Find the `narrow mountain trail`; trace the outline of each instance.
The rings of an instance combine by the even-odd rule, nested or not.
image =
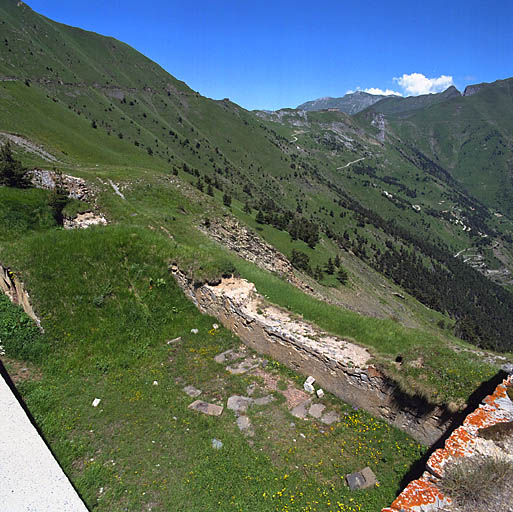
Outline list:
[[[40,146],[27,139],[17,135],[5,132],[0,132],[0,138],[6,139],[11,142],[15,144],[25,151],[32,153],[40,157],[49,162],[56,163],[60,161],[48,152],[46,151]]]
[[[337,167],[337,171],[338,170],[344,169],[356,163],[365,159],[365,156],[354,161],[348,163],[343,166],[339,167]]]

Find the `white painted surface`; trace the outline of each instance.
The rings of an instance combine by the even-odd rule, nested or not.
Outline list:
[[[7,512],[87,512],[87,509],[46,445],[32,424],[2,376],[0,376],[0,510]]]

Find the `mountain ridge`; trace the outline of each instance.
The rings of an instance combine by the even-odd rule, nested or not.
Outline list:
[[[383,95],[376,95],[364,92],[365,91],[355,91],[355,92],[347,94],[341,97],[325,97],[314,100],[308,101],[296,107],[297,110],[314,111],[335,108],[348,114],[355,114],[386,97]]]
[[[265,233],[284,255],[300,249],[311,260],[302,267],[321,283],[338,287],[336,278],[323,270],[328,258],[334,258],[340,250],[347,251],[347,258],[356,258],[374,272],[384,273],[425,304],[444,313],[448,306],[462,336],[471,337],[462,303],[445,305],[434,291],[435,279],[429,268],[435,268],[442,280],[442,263],[447,265],[448,255],[469,247],[483,247],[484,236],[498,242],[502,231],[486,204],[480,203],[460,185],[431,149],[422,147],[400,128],[401,119],[372,110],[378,103],[354,116],[337,111],[318,112],[287,109],[272,113],[251,113],[229,101],[204,98],[187,87],[168,87],[175,79],[156,64],[128,46],[90,32],[77,32],[47,20],[43,25],[36,12],[3,8],[11,17],[6,45],[0,46],[0,68],[18,69],[18,83],[5,82],[2,89],[13,115],[1,120],[0,130],[18,132],[44,145],[65,165],[74,167],[74,159],[98,160],[91,146],[97,141],[96,153],[111,165],[130,165],[130,161],[146,169],[167,169],[202,191],[226,202],[239,201],[238,218],[256,227],[267,226]],[[379,102],[404,105],[416,102],[413,112],[428,113],[438,106],[463,101],[451,87],[444,93],[423,98],[383,98]],[[424,280],[411,279],[418,262],[408,261],[409,268],[398,268],[395,260],[404,248],[424,253]],[[497,265],[513,266],[508,252],[503,261],[488,252],[482,272],[488,276]],[[50,116],[23,118],[16,109],[29,103],[35,111],[44,107]],[[54,34],[41,53],[32,36],[32,30],[42,30],[41,35]],[[491,305],[492,284],[481,299]],[[498,342],[491,325],[489,333],[477,334]],[[377,115],[384,116],[381,128],[371,124]],[[449,197],[453,203],[450,215],[442,205]],[[482,281],[468,269],[467,282]],[[457,283],[451,278],[446,283],[454,294]],[[416,235],[419,225],[425,229],[423,240]],[[55,121],[51,137],[48,129],[51,116]],[[75,140],[87,136],[87,144],[75,144]],[[383,251],[391,254],[392,260],[383,259]],[[62,64],[67,59],[72,62],[69,70]],[[481,94],[465,99],[471,103]],[[356,97],[368,98],[361,91]],[[25,37],[12,38],[14,32]]]

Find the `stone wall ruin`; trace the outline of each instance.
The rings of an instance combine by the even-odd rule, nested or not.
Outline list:
[[[392,380],[383,375],[370,361],[372,356],[367,349],[356,344],[321,331],[301,318],[293,318],[290,313],[268,303],[257,292],[254,285],[243,279],[235,278],[222,279],[217,285],[205,284],[198,286],[177,268],[172,267],[173,274],[180,286],[201,312],[214,316],[252,349],[270,356],[300,373],[313,376],[318,384],[344,401],[356,407],[360,407],[407,433],[424,444],[432,445],[450,428],[454,421],[454,415],[445,408],[431,405],[420,399],[405,395]]]

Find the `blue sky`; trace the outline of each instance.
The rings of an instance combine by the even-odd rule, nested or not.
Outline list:
[[[273,109],[296,106],[305,101],[326,96],[341,96],[350,90],[381,89],[406,95],[440,91],[452,83],[461,90],[467,85],[513,76],[513,2],[502,0],[369,1],[365,2],[338,0],[298,1],[198,0],[154,0],[142,3],[134,0],[27,0],[28,4],[36,11],[57,21],[112,36],[129,44],[158,63],[173,75],[204,95],[216,99],[226,97],[248,109]]]

